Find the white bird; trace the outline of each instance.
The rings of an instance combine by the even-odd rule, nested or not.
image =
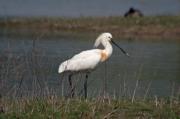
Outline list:
[[[127,53],[112,40],[112,36],[111,33],[103,33],[99,35],[99,36],[96,40],[94,46],[96,48],[101,44],[104,46],[104,49],[93,49],[80,52],[81,53],[77,54],[70,59],[69,59],[65,61],[60,64],[58,72],[61,73],[66,72],[70,72],[69,78],[69,82],[71,89],[71,96],[72,98],[74,94],[74,90],[72,86],[71,77],[74,73],[81,72],[85,72],[86,74],[86,79],[84,84],[84,88],[85,98],[87,97],[87,83],[88,73],[92,71],[97,65],[107,60],[111,55],[113,51],[113,49],[111,43],[112,43],[120,49],[125,55],[129,56],[129,54]]]

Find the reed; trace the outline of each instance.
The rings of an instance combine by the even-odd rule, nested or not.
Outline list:
[[[158,99],[158,104],[157,106],[153,100],[148,100],[144,101],[140,100],[137,100],[132,103],[131,100],[119,100],[99,98],[97,99],[90,99],[86,100],[78,98],[72,99],[67,99],[59,98],[55,96],[50,96],[46,98],[40,98],[30,99],[24,98],[16,100],[2,99],[1,98],[1,103],[3,107],[3,112],[0,112],[0,118],[3,119],[25,119],[23,118],[30,119],[34,118],[43,119],[78,119],[94,119],[98,118],[103,119],[109,119],[122,118],[127,119],[136,118],[147,119],[151,118],[160,119],[175,119],[180,118],[180,107],[180,103],[177,103],[175,100],[171,103],[167,100]]]

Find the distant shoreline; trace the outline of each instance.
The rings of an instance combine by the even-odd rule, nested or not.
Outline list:
[[[131,18],[117,17],[113,16],[115,17],[91,17],[69,18],[40,18],[36,17],[32,18],[14,17],[4,18],[0,18],[0,34],[28,35],[37,35],[44,34],[48,36],[57,36],[63,33],[72,33],[70,34],[87,33],[94,34],[96,35],[102,32],[107,32],[107,31],[112,33],[114,37],[120,38],[131,39],[141,39],[143,40],[150,39],[154,40],[159,39],[163,40],[164,39],[168,39],[179,40],[180,38],[180,16],[157,16],[151,17]]]

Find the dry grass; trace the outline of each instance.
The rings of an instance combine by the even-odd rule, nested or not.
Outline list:
[[[1,29],[5,29],[11,31],[11,33],[25,35],[30,34],[37,35],[41,34],[52,35],[54,36],[62,33],[91,33],[96,35],[100,33],[101,32],[109,31],[109,32],[113,33],[113,36],[118,37],[132,39],[130,38],[137,39],[169,39],[167,38],[174,39],[179,39],[180,35],[180,16],[157,16],[155,17],[149,17],[135,18],[113,17],[96,17],[68,18],[5,18],[1,18],[0,21],[0,25]]]
[[[117,119],[121,118],[126,119],[136,118],[147,119],[151,118],[160,119],[176,119],[180,118],[180,105],[179,101],[175,100],[173,101],[173,105],[171,108],[168,100],[158,99],[158,103],[156,106],[156,104],[153,100],[147,101],[149,100],[143,101],[137,101],[137,100],[133,103],[132,104],[130,100],[119,100],[105,99],[101,98],[85,100],[83,99],[60,99],[56,97],[52,96],[44,99],[25,99],[27,98],[14,100],[2,99],[1,101],[4,111],[0,113],[0,118],[3,119],[37,119],[35,118],[42,119]]]

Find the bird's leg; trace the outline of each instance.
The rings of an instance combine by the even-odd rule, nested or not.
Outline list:
[[[86,74],[86,76],[84,84],[84,96],[86,100],[87,97],[87,84],[88,74]]]
[[[69,79],[70,91],[70,96],[71,98],[74,97],[74,90],[72,82],[72,74],[69,75]]]

